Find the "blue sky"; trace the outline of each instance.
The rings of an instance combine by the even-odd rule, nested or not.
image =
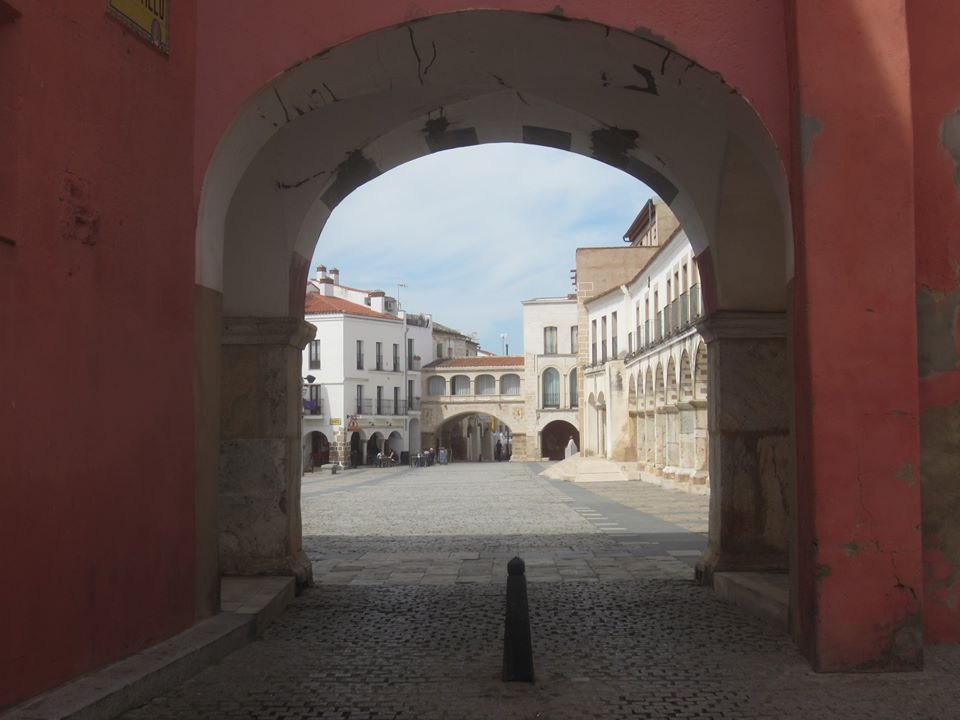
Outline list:
[[[400,301],[406,310],[433,314],[435,321],[477,335],[484,348],[500,353],[500,333],[507,332],[511,353],[522,353],[521,301],[529,298],[566,295],[574,290],[569,278],[577,247],[622,244],[622,235],[652,192],[636,179],[599,162],[572,153],[521,144],[490,144],[437,153],[402,165],[359,188],[336,208],[320,237],[312,264],[339,268],[344,285],[397,293],[397,282],[405,282]]]

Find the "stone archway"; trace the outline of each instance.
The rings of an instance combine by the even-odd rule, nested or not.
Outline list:
[[[706,583],[717,570],[788,569],[785,526],[768,523],[770,504],[783,498],[791,468],[785,311],[794,254],[790,197],[783,158],[772,135],[745,98],[716,74],[661,43],[604,25],[514,12],[471,11],[425,18],[413,25],[378,29],[336,47],[324,47],[279,75],[265,73],[261,89],[237,112],[219,144],[204,178],[197,235],[198,327],[203,362],[221,369],[222,404],[211,394],[200,399],[201,483],[216,484],[211,456],[219,453],[232,496],[221,498],[221,536],[241,537],[243,525],[232,511],[255,500],[273,518],[283,542],[266,544],[255,538],[220,551],[239,570],[292,571],[309,580],[299,540],[299,507],[255,496],[264,483],[244,468],[290,465],[289,437],[300,435],[280,413],[251,436],[247,425],[263,405],[294,406],[293,377],[288,370],[305,341],[301,290],[314,244],[331,210],[356,187],[395,165],[431,152],[482,142],[528,142],[583,153],[641,178],[671,206],[686,229],[697,256],[706,316],[702,325],[710,351],[712,408],[729,407],[741,397],[760,402],[764,411],[748,420],[734,414],[711,412],[711,543],[700,568]],[[232,409],[220,426],[219,448],[206,443],[221,406]],[[296,497],[299,478],[289,472],[278,485],[286,497]],[[444,47],[427,69],[417,47]],[[241,398],[242,377],[268,390]],[[815,596],[809,562],[804,562],[806,597]],[[800,533],[809,536],[813,527],[805,514]],[[418,61],[410,72],[411,43]],[[798,406],[806,424],[809,407]],[[607,422],[597,418],[601,435]]]
[[[572,438],[579,449],[580,445],[580,433],[574,425],[566,421],[560,420],[554,420],[545,425],[541,431],[540,456],[550,460],[557,461],[565,459],[565,451],[570,438]]]

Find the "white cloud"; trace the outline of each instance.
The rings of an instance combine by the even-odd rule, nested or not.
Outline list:
[[[651,193],[646,186],[616,169],[574,154],[528,145],[498,144],[442,152],[400,166],[353,192],[333,213],[318,242],[313,263],[339,267],[343,283],[356,287],[379,288],[395,295],[397,282],[407,283],[400,300],[410,311],[431,313],[438,321],[466,332],[476,332],[484,346],[500,352],[499,332],[509,333],[512,352],[521,352],[520,300],[571,293],[569,274],[577,247],[620,244],[622,234]]]

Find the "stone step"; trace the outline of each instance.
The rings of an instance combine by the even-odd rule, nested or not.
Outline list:
[[[291,577],[226,577],[221,579],[221,613],[199,622],[180,634],[113,664],[84,676],[25,702],[0,715],[0,720],[90,720],[115,717],[165,692],[258,637],[269,624],[279,616],[295,594],[295,579]]]

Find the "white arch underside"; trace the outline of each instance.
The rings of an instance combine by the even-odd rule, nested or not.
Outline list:
[[[475,11],[435,17],[408,27],[386,29],[358,39],[305,62],[277,78],[240,111],[218,147],[204,180],[197,237],[197,283],[224,293],[224,310],[227,315],[280,316],[291,314],[291,283],[299,282],[296,270],[310,257],[326,219],[339,200],[363,182],[406,161],[447,148],[486,142],[533,142],[591,156],[636,175],[672,204],[697,252],[710,251],[718,279],[717,307],[781,311],[789,269],[789,217],[785,176],[772,141],[746,102],[713,74],[661,46],[633,35],[584,22],[566,22],[520,13]]]

